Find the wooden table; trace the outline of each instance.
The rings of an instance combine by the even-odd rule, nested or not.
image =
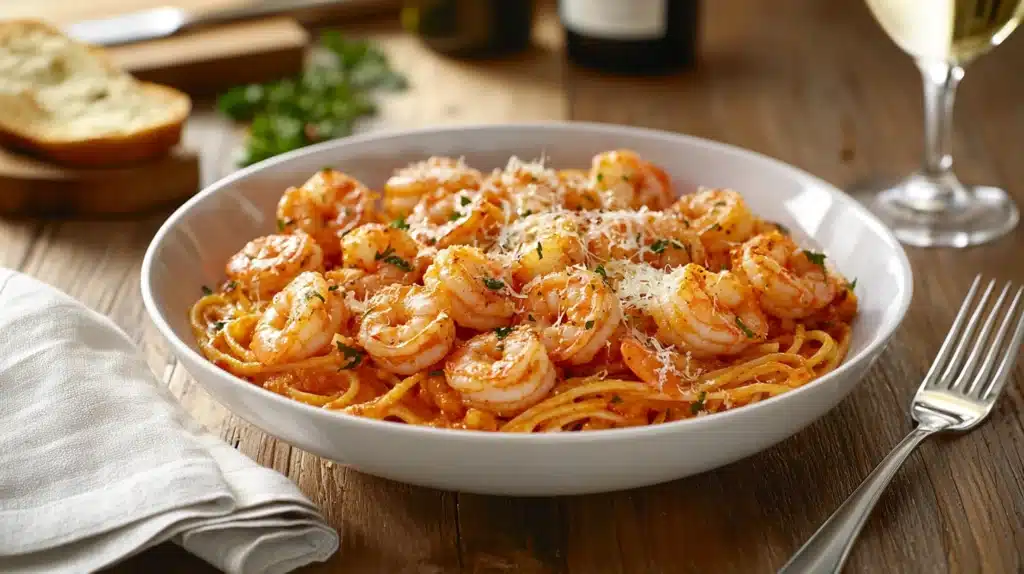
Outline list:
[[[195,417],[254,459],[291,477],[341,533],[342,548],[327,564],[310,567],[308,572],[627,572],[769,572],[780,567],[911,426],[905,407],[939,345],[972,276],[979,271],[1024,281],[1024,226],[991,245],[968,250],[908,250],[916,273],[914,303],[886,353],[852,395],[821,420],[773,449],[712,472],[644,490],[583,497],[518,499],[457,494],[407,486],[367,476],[323,460],[270,438],[215,403],[178,365],[144,313],[137,283],[143,251],[166,212],[147,217],[113,222],[0,221],[0,265],[17,268],[64,289],[113,318],[137,340],[155,370]],[[415,86],[411,92],[387,102],[381,122],[390,127],[548,119],[588,120],[650,126],[720,140],[778,157],[844,187],[868,175],[909,172],[918,165],[922,132],[919,78],[911,62],[884,35],[861,2],[854,0],[718,0],[707,3],[703,62],[699,71],[665,79],[621,79],[575,69],[565,64],[556,20],[541,20],[537,47],[527,55],[503,62],[467,63],[438,58],[395,30],[372,30]],[[967,436],[927,442],[897,477],[867,525],[849,563],[849,572],[1020,572],[1024,564],[1024,379],[1019,368],[990,422]],[[969,68],[958,107],[955,141],[959,172],[964,180],[1005,186],[1024,204],[1024,73],[1024,33]],[[201,105],[187,132],[187,142],[201,149],[206,183],[229,173],[235,133]],[[114,567],[115,572],[203,572],[210,568],[169,543]]]

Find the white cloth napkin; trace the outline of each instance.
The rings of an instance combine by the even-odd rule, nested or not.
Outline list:
[[[291,481],[280,474],[260,466],[210,434],[188,416],[152,373],[127,336],[113,322],[51,287],[12,270],[0,269],[0,572],[84,572],[99,569],[169,539],[228,573],[280,573],[330,557],[338,547],[338,536]]]

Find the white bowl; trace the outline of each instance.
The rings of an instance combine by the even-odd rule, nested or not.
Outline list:
[[[580,123],[535,124],[446,128],[362,136],[324,143],[277,157],[238,172],[210,186],[175,212],[159,230],[146,253],[141,276],[145,307],[186,368],[220,403],[259,428],[300,448],[367,473],[417,485],[477,493],[512,495],[558,495],[591,493],[651,485],[716,468],[768,448],[821,417],[851,391],[883,349],[905,314],[912,294],[912,271],[903,249],[885,227],[856,202],[827,183],[793,167],[755,153],[691,137],[643,129]],[[805,386],[769,400],[722,413],[651,427],[572,433],[520,435],[434,429],[360,418],[308,406],[259,388],[212,365],[197,350],[186,315],[189,308],[200,295],[200,286],[220,283],[226,259],[254,237],[275,231],[275,204],[285,187],[299,184],[317,170],[331,165],[378,189],[395,167],[433,155],[461,156],[480,170],[503,166],[511,154],[527,160],[544,155],[554,167],[586,167],[594,153],[615,148],[629,148],[666,169],[682,191],[698,184],[740,190],[756,214],[787,224],[800,239],[814,241],[849,279],[856,278],[860,306],[848,358],[837,370]]]

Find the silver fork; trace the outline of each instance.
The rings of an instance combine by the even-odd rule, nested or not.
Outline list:
[[[1021,306],[1023,288],[1018,288],[1008,308],[1005,302],[1013,286],[1008,281],[984,319],[985,309],[996,284],[995,279],[989,282],[972,313],[971,307],[982,280],[980,274],[975,279],[940,350],[912,401],[911,413],[918,425],[892,451],[790,560],[781,570],[780,574],[840,572],[860,531],[881,495],[905,460],[923,440],[938,432],[972,430],[988,416],[1007,381],[1018,357],[1024,336],[1024,313],[1020,314],[1007,345],[1007,339]],[[993,329],[1001,316],[1002,320],[994,336]]]

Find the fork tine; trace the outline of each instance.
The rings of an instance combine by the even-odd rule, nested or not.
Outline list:
[[[991,309],[979,334],[972,347],[966,363],[960,370],[959,374],[949,390],[961,390],[965,394],[969,394],[981,379],[975,376],[975,368],[985,351],[989,336],[999,316],[1000,311],[1012,285],[1008,281]],[[962,388],[969,380],[970,384],[963,390]],[[996,348],[990,346],[990,350]]]
[[[967,349],[980,320],[995,285],[994,279],[989,282],[968,321],[952,355],[936,385],[942,389],[948,389],[962,366]]]
[[[990,384],[982,384],[978,392],[979,397],[986,401],[995,399],[1002,391],[1019,357],[1021,345],[1024,341],[1024,313],[1023,311],[1017,321],[1016,327],[1008,348],[1004,351],[1002,360],[994,376],[992,376]],[[989,353],[990,355],[996,353],[1001,346],[1002,341],[1008,331],[1013,316],[1017,313],[1024,288],[1019,288],[1001,329],[995,345],[993,345]],[[986,371],[991,369],[991,364]]]
[[[976,293],[982,278],[980,274],[975,277],[967,294],[941,347],[931,365],[921,385],[922,389],[938,382],[940,373],[945,365],[954,345],[958,338],[961,329],[971,307],[971,303]]]

